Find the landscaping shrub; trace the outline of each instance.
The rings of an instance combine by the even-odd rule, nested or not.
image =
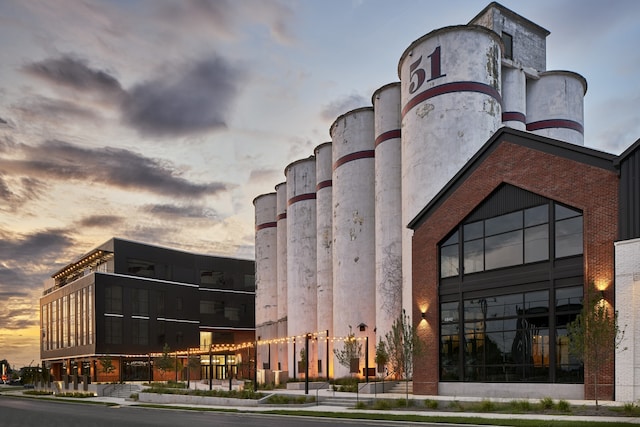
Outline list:
[[[427,399],[424,402],[425,407],[429,408],[430,409],[437,409],[438,407],[438,402],[437,400]]]

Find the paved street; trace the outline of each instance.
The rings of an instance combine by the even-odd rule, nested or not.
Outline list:
[[[153,409],[129,406],[121,406],[110,407],[81,403],[52,402],[36,399],[19,398],[0,395],[0,425],[4,427],[32,427],[36,426],[51,427],[125,427],[142,426],[167,427],[186,426],[191,427],[208,426],[224,427],[229,426],[260,427],[297,427],[303,424],[307,427],[324,427],[336,425],[380,426],[407,425],[412,424],[374,421],[327,419],[304,417],[281,416],[257,413],[235,413],[188,411],[173,409]],[[420,426],[432,426],[421,422]]]

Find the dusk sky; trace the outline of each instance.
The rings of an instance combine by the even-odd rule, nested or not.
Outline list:
[[[467,23],[490,2],[475,0],[211,0],[0,0],[0,339],[0,357],[17,367],[40,363],[38,299],[54,272],[114,236],[204,254],[254,259],[254,213],[252,200],[284,180],[285,165],[313,154],[313,148],[329,139],[329,127],[338,116],[357,107],[370,106],[373,91],[396,80],[399,57],[412,41],[437,28]],[[585,104],[585,146],[618,154],[640,137],[640,85],[637,81],[640,67],[640,1],[552,0],[524,1],[504,0],[500,3],[552,32],[547,39],[547,69],[576,71],[589,81]]]

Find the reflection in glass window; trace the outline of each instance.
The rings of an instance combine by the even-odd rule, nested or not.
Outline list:
[[[533,226],[524,230],[524,262],[529,263],[546,260],[549,258],[549,237],[548,224],[541,224],[543,225]]]
[[[440,278],[459,276],[458,260],[461,244],[463,257],[463,274],[467,274],[549,260],[550,253],[550,234],[554,234],[555,258],[558,258],[583,254],[583,218],[581,212],[555,203],[549,203],[483,220],[459,225],[447,240],[440,244]],[[553,228],[549,223],[550,206],[554,207],[554,217]],[[463,242],[457,241],[460,229],[464,235]]]
[[[480,239],[480,240],[465,242],[464,247],[464,273],[467,274],[484,270],[484,241]]]
[[[485,242],[485,269],[488,270],[503,267],[522,264],[523,260],[522,242],[523,238],[522,230],[517,230],[493,236],[486,237]]]
[[[522,211],[518,211],[508,214],[499,216],[485,220],[485,235],[489,236],[502,233],[513,230],[521,229],[523,221],[522,216]]]
[[[583,252],[583,220],[582,216],[566,219],[560,221],[556,221],[555,232],[555,249],[557,258],[582,254]]]

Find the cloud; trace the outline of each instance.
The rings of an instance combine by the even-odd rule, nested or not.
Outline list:
[[[113,215],[91,215],[80,220],[79,225],[83,227],[107,227],[116,225],[120,224],[124,221],[124,217]]]
[[[161,195],[182,198],[200,197],[210,195],[215,195],[228,190],[228,184],[220,182],[202,183],[194,183],[182,177],[180,172],[169,162],[143,156],[125,149],[111,148],[86,148],[53,139],[36,146],[30,146],[23,144],[13,144],[14,149],[20,152],[21,157],[10,159],[0,159],[0,170],[10,173],[39,178],[50,181],[55,180],[59,181],[72,180],[97,183],[123,189],[139,190]],[[0,141],[0,152],[4,150]]]
[[[226,120],[245,75],[242,70],[233,66],[221,57],[215,57],[195,63],[178,73],[171,74],[134,86],[129,92],[123,104],[124,120],[141,134],[153,136],[169,136],[186,135],[226,127]]]
[[[173,28],[188,28],[194,31],[211,32],[217,36],[227,39],[237,39],[246,35],[243,31],[246,25],[256,23],[265,27],[272,38],[281,43],[288,44],[293,43],[293,37],[289,28],[289,23],[294,21],[294,12],[289,5],[281,1],[245,0],[241,1],[231,0],[188,0],[172,3],[160,3],[157,9],[157,15]]]
[[[147,205],[142,208],[146,212],[162,218],[169,219],[173,218],[178,219],[192,218],[199,219],[215,219],[219,218],[218,213],[213,209],[207,207],[191,205],[181,206],[170,204],[159,204],[155,205]]]
[[[106,71],[94,69],[88,66],[87,62],[81,59],[70,56],[63,56],[59,58],[52,58],[26,65],[22,68],[25,72],[55,87],[59,86],[81,92],[95,93],[107,98],[120,97],[123,91],[118,80]]]
[[[44,183],[37,179],[29,177],[14,177],[6,176],[0,172],[0,199],[4,202],[0,207],[0,211],[14,211],[18,208],[22,207],[25,203],[39,199],[46,187]]]
[[[52,266],[59,262],[58,258],[68,250],[74,247],[75,241],[69,234],[68,230],[60,229],[46,229],[24,235],[0,230],[0,253],[7,254],[3,262],[6,268],[13,266],[15,274],[11,275],[5,270],[4,275],[5,279],[19,278],[23,275],[20,272],[30,266],[39,265],[45,265]],[[8,284],[22,287],[27,286],[32,282],[10,283]]]
[[[370,100],[358,94],[355,93],[333,101],[324,107],[320,113],[321,118],[323,119],[332,121],[336,119],[340,116],[354,109],[366,106],[371,106]]]
[[[8,122],[2,118],[0,116],[0,124],[8,124]]]

